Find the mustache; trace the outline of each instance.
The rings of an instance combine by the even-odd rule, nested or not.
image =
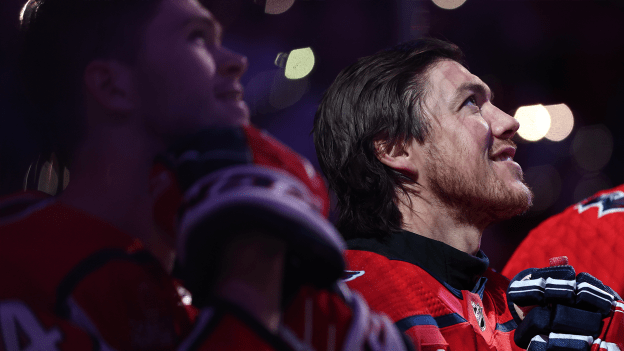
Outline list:
[[[512,147],[517,150],[517,144],[511,140],[507,139],[503,140],[500,140],[497,144],[496,142],[492,144],[488,151],[488,156],[491,157],[496,154],[502,149],[506,148],[507,147]]]

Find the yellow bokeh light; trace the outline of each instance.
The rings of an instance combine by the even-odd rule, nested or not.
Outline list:
[[[315,59],[313,51],[309,48],[296,49],[291,51],[288,57],[285,68],[285,74],[286,78],[291,79],[300,79],[306,76],[311,72],[313,68],[315,63]]]
[[[285,12],[289,9],[291,8],[295,1],[296,0],[267,0],[266,2],[265,9],[265,13],[275,15],[280,14]]]
[[[459,7],[464,4],[467,0],[432,0],[434,4],[443,9],[451,10]]]
[[[568,106],[564,104],[559,104],[555,105],[549,105],[545,106],[551,118],[551,125],[545,137],[550,140],[556,142],[564,140],[565,138],[569,136],[574,126],[574,118],[572,112]]]
[[[515,114],[515,117],[521,125],[517,133],[519,136],[528,141],[537,141],[543,138],[548,133],[551,123],[551,118],[547,110],[543,105],[539,104],[540,105],[525,106],[518,108]]]

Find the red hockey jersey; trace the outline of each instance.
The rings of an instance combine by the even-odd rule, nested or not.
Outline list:
[[[276,333],[271,333],[246,312],[236,305],[221,299],[213,299],[209,307],[202,309],[193,330],[178,351],[239,350],[258,350],[262,351],[283,350],[315,350],[319,351],[352,350],[391,350],[395,351],[406,350],[413,350],[410,343],[387,318],[370,312],[363,299],[352,292],[341,282],[332,289],[320,289],[309,286],[302,287],[297,295],[288,305],[283,315],[279,329]]]
[[[261,351],[278,350],[343,350],[350,330],[354,333],[366,335],[367,330],[357,330],[357,325],[351,325],[353,315],[351,309],[339,294],[326,290],[321,290],[304,286],[289,305],[283,317],[279,332],[275,334],[270,332],[253,317],[236,305],[220,299],[215,299],[210,307],[202,309],[193,330],[180,347],[179,351],[238,350],[257,350]]]
[[[373,239],[356,239],[357,245],[352,241],[348,242],[351,249],[346,252],[348,267],[346,281],[349,286],[363,295],[372,309],[385,313],[423,350],[496,350],[500,351],[521,350],[513,341],[513,335],[516,325],[507,307],[506,294],[508,280],[487,267],[488,259],[480,253],[482,262],[475,258],[476,266],[481,265],[484,272],[469,279],[474,287],[471,291],[454,288],[446,282],[433,276],[429,271],[438,270],[454,280],[467,280],[463,277],[453,278],[464,275],[466,268],[454,256],[462,255],[472,257],[439,242],[404,231],[400,233],[394,233],[388,243],[380,243]],[[422,260],[428,271],[419,265],[417,260]]]
[[[561,213],[549,218],[529,233],[510,258],[502,273],[506,276],[512,278],[521,271],[527,268],[548,266],[550,257],[567,256],[569,264],[573,266],[577,272],[588,272],[612,288],[621,295],[624,293],[624,257],[618,252],[624,221],[624,184],[612,189],[601,191],[589,198],[569,207]]]
[[[144,250],[139,242],[109,224],[80,211],[49,199],[38,203],[26,210],[11,214],[11,219],[0,222],[0,349],[10,351],[32,345],[35,349],[58,350],[88,350],[92,349],[111,350],[169,350],[175,347],[190,329],[191,321],[172,279],[152,256]]]
[[[267,330],[252,317],[235,305],[219,300],[215,305],[201,309],[194,328],[190,335],[179,347],[178,351],[202,351],[217,350],[230,351],[239,350],[272,351],[277,350],[292,351],[293,349],[280,338]]]

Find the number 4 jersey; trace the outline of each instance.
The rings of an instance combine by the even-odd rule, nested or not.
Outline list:
[[[174,281],[162,268],[159,262],[142,248],[141,244],[125,233],[98,219],[68,206],[30,193],[22,193],[0,203],[0,254],[0,350],[172,350],[191,327],[191,318],[181,299]]]

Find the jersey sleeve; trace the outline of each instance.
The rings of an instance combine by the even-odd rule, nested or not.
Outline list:
[[[109,346],[101,339],[69,322],[19,300],[0,300],[0,350],[4,351],[25,350],[27,346],[34,350],[66,351],[85,350],[113,351],[114,349]]]
[[[33,350],[69,351],[78,350],[98,350],[107,351],[114,350],[101,339],[67,320],[55,315],[51,310],[47,300],[35,286],[25,279],[19,270],[17,268],[10,270],[0,270],[0,280],[5,287],[11,287],[11,289],[0,289],[0,351],[24,350],[28,347]]]

